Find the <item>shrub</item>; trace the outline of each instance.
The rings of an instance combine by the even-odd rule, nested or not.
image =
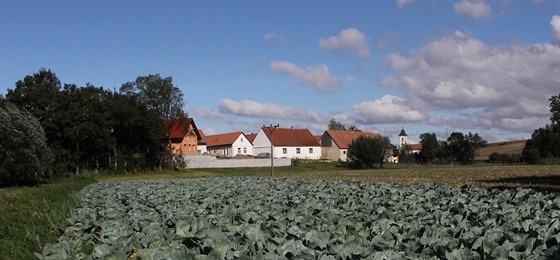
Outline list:
[[[368,137],[364,136],[361,136],[353,141],[349,146],[348,153],[348,158],[351,163],[354,167],[365,168],[372,168],[375,163],[379,163],[382,169],[382,164],[385,158],[385,151],[386,143],[385,139]]]
[[[0,106],[0,187],[19,185],[35,185],[41,182],[45,177],[51,161],[51,157],[47,145],[44,131],[37,119],[28,112],[20,109],[9,103],[5,103]]]

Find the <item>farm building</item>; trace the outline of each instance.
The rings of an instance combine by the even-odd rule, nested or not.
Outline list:
[[[253,147],[254,155],[260,156],[258,155],[270,154],[271,150],[271,140],[272,138],[273,150],[274,148],[273,155],[276,158],[289,158],[312,159],[320,159],[321,153],[321,146],[317,140],[308,129],[284,128],[274,127],[276,128],[264,127],[263,126],[257,134],[253,142]]]
[[[247,137],[243,132],[234,132],[232,133],[221,134],[215,135],[210,135],[206,136],[207,145],[207,149],[210,154],[212,154],[224,157],[233,157],[240,154],[243,155],[253,155],[253,146]]]
[[[207,149],[207,145],[206,136],[203,131],[202,129],[198,129],[199,134],[201,138],[200,140],[199,138],[197,145],[198,155],[206,154],[208,153]]]
[[[192,118],[186,118],[184,119],[179,119],[167,120],[163,121],[162,126],[164,128],[165,134],[162,136],[161,141],[171,146],[170,149],[172,154],[177,155],[194,155],[198,154],[198,143],[201,137],[194,121]]]
[[[348,149],[353,140],[357,139],[361,136],[376,138],[380,138],[382,136],[378,133],[366,132],[355,131],[339,130],[327,130],[321,137],[321,159],[335,160],[339,160],[346,161]]]

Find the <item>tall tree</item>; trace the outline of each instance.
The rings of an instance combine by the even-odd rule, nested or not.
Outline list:
[[[117,93],[113,93],[107,105],[111,112],[111,118],[113,122],[111,131],[114,144],[112,155],[108,160],[111,168],[118,171],[126,171],[144,169],[151,169],[158,166],[160,162],[160,153],[162,149],[160,141],[160,121],[157,113],[148,109],[136,100],[135,96],[124,95]]]
[[[161,162],[173,166],[173,159],[171,153],[171,133],[173,124],[168,120],[179,120],[179,122],[184,122],[187,115],[183,109],[184,104],[183,95],[181,91],[177,86],[173,85],[173,81],[172,77],[162,78],[158,73],[146,76],[139,76],[134,82],[130,82],[123,84],[120,90],[123,94],[133,95],[150,110],[155,112],[159,115],[161,130],[160,137],[167,137],[165,149],[167,151],[163,155]],[[185,125],[184,127],[189,127]]]
[[[549,110],[550,111],[552,115],[551,114],[550,120],[553,125],[556,124],[560,124],[560,94],[557,96],[553,96],[548,100],[550,101]]]
[[[139,101],[145,104],[149,110],[156,111],[162,121],[164,120],[177,119],[186,117],[186,114],[183,109],[184,104],[183,95],[180,89],[174,85],[172,77],[167,77],[163,78],[158,74],[153,74],[146,76],[140,76],[133,82],[128,82],[122,85],[120,92],[129,95],[135,95]]]
[[[55,138],[58,131],[58,128],[53,120],[55,114],[58,106],[58,97],[60,93],[61,83],[53,71],[44,68],[35,74],[26,76],[23,80],[19,80],[15,85],[15,89],[8,89],[6,99],[10,102],[21,108],[23,108],[30,112],[33,116],[37,118],[43,127],[48,140]]]
[[[333,117],[329,122],[328,129],[331,130],[346,130],[346,127],[342,124],[339,122],[337,122]]]
[[[419,155],[419,158],[422,163],[433,163],[433,162],[437,157],[440,152],[441,148],[439,144],[436,136],[435,133],[424,133],[419,136],[420,140],[420,144],[422,144],[422,149]]]

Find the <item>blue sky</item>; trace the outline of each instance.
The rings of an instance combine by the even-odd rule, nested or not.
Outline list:
[[[477,132],[490,141],[528,138],[535,129],[549,122],[548,97],[560,94],[560,0],[511,1],[505,0],[488,1],[468,0],[438,1],[403,0],[389,1],[187,1],[24,1],[0,0],[0,94],[4,95],[19,80],[44,68],[51,69],[63,83],[86,84],[112,89],[141,76],[157,73],[164,77],[171,76],[185,96],[185,110],[208,135],[235,131],[256,132],[264,124],[279,124],[283,127],[309,128],[314,134],[322,134],[332,117],[347,126],[354,125],[365,131],[377,132],[390,137],[394,144],[402,126],[414,142],[422,132],[434,132],[441,139],[450,131]]]

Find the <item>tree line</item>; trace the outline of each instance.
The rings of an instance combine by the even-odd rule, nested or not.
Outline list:
[[[74,84],[62,84],[52,70],[42,69],[38,72],[27,76],[15,83],[15,89],[8,89],[5,97],[0,96],[0,186],[23,185],[37,184],[45,180],[70,173],[79,174],[84,171],[114,171],[118,172],[148,170],[170,166],[171,158],[168,145],[162,142],[162,136],[169,136],[170,129],[162,127],[162,121],[171,119],[184,118],[188,115],[182,109],[184,104],[183,95],[178,87],[174,85],[171,77],[162,77],[158,74],[137,77],[134,81],[125,83],[118,89],[109,90],[89,84],[79,87]]]
[[[549,110],[551,114],[550,120],[550,124],[548,124],[533,131],[531,138],[527,142],[523,151],[522,156],[524,161],[531,164],[560,164],[560,94],[557,96],[553,96],[548,100],[550,101]]]
[[[393,154],[398,154],[400,163],[441,164],[469,164],[473,163],[479,149],[487,145],[487,141],[481,138],[478,134],[454,132],[445,140],[438,140],[434,133],[424,133],[419,136],[422,147],[420,153],[412,153],[408,144],[398,149],[385,137],[381,139],[364,137],[353,140],[349,147],[348,156],[351,165],[363,168],[371,167],[378,162],[382,168],[383,160],[387,158],[387,153],[383,151],[393,146]],[[560,95],[550,97],[549,111],[551,112],[550,123],[535,130],[525,146],[521,155],[500,154],[496,153],[490,155],[489,162],[494,163],[560,164]],[[329,130],[346,130],[345,126],[331,118],[329,125]]]
[[[374,164],[378,164],[383,168],[383,162],[387,161],[388,157],[398,155],[400,163],[438,164],[453,163],[468,164],[472,163],[479,149],[486,146],[487,142],[476,133],[472,133],[464,134],[460,132],[454,132],[445,140],[438,140],[434,133],[424,133],[419,136],[422,149],[419,153],[413,153],[409,145],[405,145],[399,148],[391,144],[388,137],[376,138],[362,136],[352,141],[348,150],[348,157],[351,167],[362,168],[371,168]],[[348,128],[334,119],[331,119],[329,123],[329,130],[339,130],[362,131],[352,125]]]
[[[461,132],[452,132],[446,140],[438,140],[435,133],[424,133],[419,136],[422,147],[421,151],[418,153],[412,153],[410,150],[410,146],[406,145],[399,150],[399,162],[409,163],[413,162],[423,164],[451,164],[455,163],[462,164],[469,164],[473,163],[479,149],[487,145],[487,141],[482,138],[477,133],[473,134],[469,132],[465,134]]]

